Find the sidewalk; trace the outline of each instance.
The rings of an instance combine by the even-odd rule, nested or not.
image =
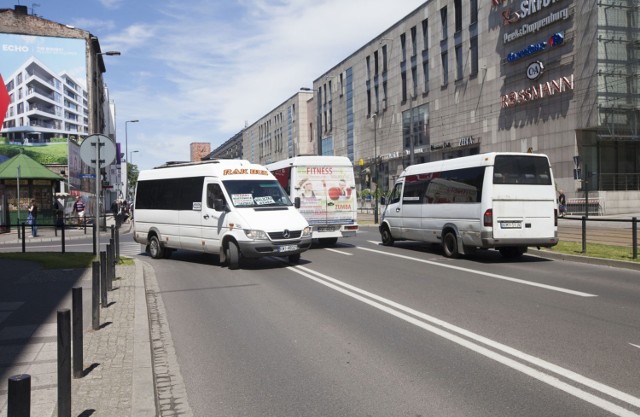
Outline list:
[[[8,380],[13,375],[27,374],[31,376],[31,416],[46,417],[57,417],[58,390],[57,385],[57,310],[71,309],[71,287],[83,287],[83,361],[84,377],[72,380],[72,416],[156,416],[156,408],[144,273],[142,263],[136,260],[134,265],[116,266],[116,279],[107,297],[108,305],[100,310],[100,329],[92,330],[91,301],[92,270],[45,270],[32,263],[0,259],[0,269],[4,272],[0,286],[0,416],[7,416]],[[36,240],[58,240],[53,231],[44,229]],[[16,233],[0,234],[0,241],[13,244],[18,242]],[[66,238],[84,237],[84,230],[71,229]],[[101,238],[103,244],[111,232],[103,232]]]

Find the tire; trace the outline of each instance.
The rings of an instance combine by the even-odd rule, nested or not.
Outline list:
[[[505,258],[510,259],[514,259],[518,258],[524,254],[526,250],[524,248],[518,247],[503,247],[498,249],[501,255]]]
[[[301,256],[302,255],[298,253],[298,254],[289,255],[288,258],[289,262],[293,264],[297,264],[300,260]]]
[[[154,259],[159,259],[163,257],[164,255],[164,250],[160,243],[160,242],[157,236],[154,235],[150,238],[148,247],[149,249],[149,255]]]
[[[238,247],[236,243],[232,241],[230,241],[226,250],[226,259],[229,270],[237,270],[240,265],[240,252]]]
[[[457,237],[454,231],[448,230],[450,231],[446,231],[443,237],[442,246],[445,257],[450,258],[455,258],[459,257]]]
[[[338,240],[337,236],[333,238],[320,238],[319,241],[322,245],[327,246],[332,246],[336,244]]]
[[[394,244],[394,240],[388,227],[385,226],[382,230],[381,233],[381,239],[383,246],[391,246]]]

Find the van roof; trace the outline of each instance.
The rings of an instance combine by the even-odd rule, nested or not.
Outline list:
[[[234,159],[217,159],[197,162],[177,163],[167,163],[149,170],[140,171],[138,180],[141,181],[154,179],[177,178],[200,177],[198,176],[218,177],[227,176],[227,178],[240,175],[244,178],[254,177],[254,179],[259,177],[263,178],[267,177],[275,179],[264,166],[252,163],[248,160]]]

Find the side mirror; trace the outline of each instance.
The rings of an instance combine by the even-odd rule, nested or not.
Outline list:
[[[217,211],[224,211],[225,209],[225,203],[223,199],[221,199],[217,198],[219,199],[214,199],[214,210]]]
[[[294,201],[294,205],[296,209],[299,209],[301,206],[301,201],[300,197],[295,197]]]
[[[387,204],[386,201],[386,196],[382,195],[384,196],[381,196],[381,205],[385,205]]]

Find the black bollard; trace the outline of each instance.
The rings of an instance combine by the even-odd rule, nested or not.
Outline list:
[[[117,264],[116,254],[115,241],[114,238],[110,239],[111,261],[109,265],[112,267],[110,276],[111,278],[111,290],[112,288],[113,280],[117,279],[116,278],[116,262]]]
[[[586,253],[587,252],[586,243],[587,230],[585,229],[587,228],[586,223],[586,216],[582,216],[582,222],[581,220],[582,226],[582,253]]]
[[[637,229],[638,231],[637,224],[637,217],[632,217],[632,242],[633,250],[632,248],[633,259],[637,259],[638,257],[638,248]]]
[[[102,308],[106,308],[107,306],[107,265],[106,252],[101,250],[100,255],[100,267],[101,271],[100,276],[100,284],[101,300]]]
[[[96,255],[97,253],[97,240],[96,229],[97,228],[93,227],[93,254]],[[86,224],[85,226],[85,235],[86,233]]]
[[[62,253],[66,253],[66,249],[65,234],[65,228],[64,221],[61,225],[61,229],[62,249]],[[57,228],[56,229],[57,231]]]
[[[73,341],[72,345],[73,351],[73,374],[74,378],[81,378],[83,375],[83,314],[82,291],[82,287],[72,288],[72,317],[73,323],[72,322]]]
[[[11,376],[8,381],[8,392],[7,417],[30,417],[31,383],[31,376],[27,374]]]
[[[97,261],[93,261],[92,264],[92,330],[98,330],[100,326],[100,315],[99,311],[100,299],[100,263]]]
[[[21,225],[22,241],[22,253],[25,253],[26,251],[25,229],[25,225],[24,221]]]
[[[107,275],[106,279],[107,291],[112,291],[113,273],[113,269],[112,264],[113,266],[112,249],[111,244],[107,244],[106,247],[106,253]]]
[[[120,259],[120,242],[119,229],[116,229],[115,235],[115,239],[116,257],[116,261],[117,263]]]
[[[57,352],[58,358],[58,417],[71,417],[71,333],[70,310],[65,309],[57,311],[57,332],[58,348]]]

